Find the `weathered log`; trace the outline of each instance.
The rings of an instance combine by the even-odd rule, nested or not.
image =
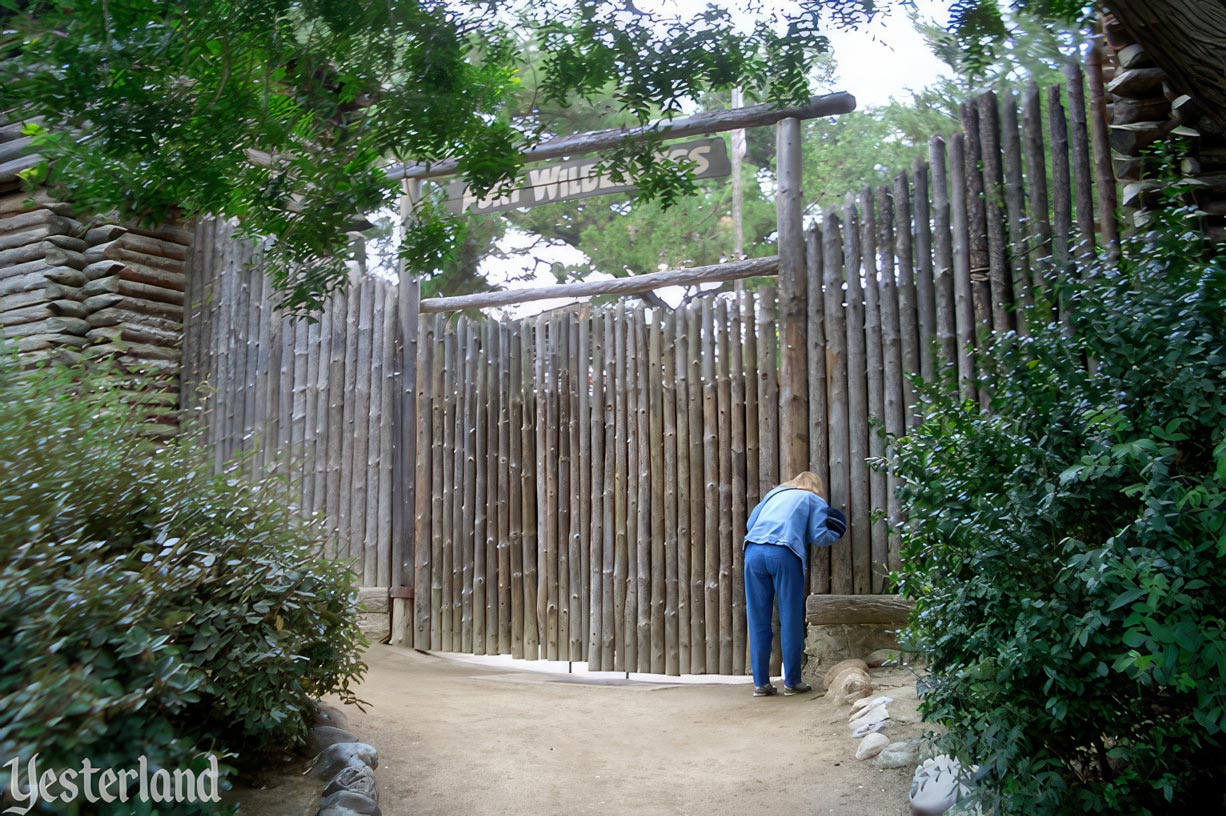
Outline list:
[[[181,323],[183,312],[183,306],[150,300],[143,297],[131,296],[123,294],[104,294],[87,298],[84,302],[87,312],[91,312],[114,307],[125,309],[142,314],[174,320]]]
[[[556,531],[557,541],[557,585],[555,597],[558,608],[558,659],[569,659],[570,607],[570,499],[572,495],[571,480],[570,422],[571,406],[569,398],[570,376],[568,365],[572,322],[565,318],[557,321],[553,327],[557,337],[556,351],[558,355],[554,367],[554,400],[556,404],[557,446],[556,467],[557,499],[554,505],[558,520]]]
[[[989,259],[987,219],[987,201],[982,171],[984,150],[980,134],[978,106],[974,100],[961,105],[961,119],[963,127],[964,160],[962,181],[965,188],[964,204],[966,212],[968,265],[970,278],[975,334],[992,329],[991,294],[989,276]]]
[[[922,158],[916,157],[911,170],[913,179],[911,208],[914,234],[915,283],[920,366],[919,372],[926,382],[933,382],[938,365],[937,355],[934,351],[934,340],[941,341],[937,328],[936,311],[936,286],[933,251],[933,221],[930,204],[930,167]]]
[[[602,497],[601,574],[600,666],[607,671],[615,666],[616,618],[615,604],[617,597],[614,580],[616,558],[615,541],[615,514],[617,486],[615,467],[621,442],[615,435],[618,404],[617,359],[617,333],[615,315],[606,312],[602,326],[603,343],[605,351],[603,415],[599,418],[603,425],[604,447],[602,480],[604,492]]]
[[[1139,122],[1128,124],[1111,124],[1110,129],[1109,143],[1112,150],[1118,153],[1126,155],[1134,155],[1139,153],[1145,148],[1165,138],[1177,124],[1174,120],[1163,122]]]
[[[0,311],[7,311],[50,302],[56,299],[65,299],[76,291],[53,283],[44,283],[35,286],[28,290],[0,296]]]
[[[1154,97],[1162,97],[1163,82],[1167,80],[1167,74],[1163,69],[1155,67],[1126,69],[1115,76],[1106,86],[1106,91],[1119,97],[1135,98]]]
[[[572,444],[576,445],[572,458],[573,470],[572,481],[576,494],[572,500],[572,540],[579,552],[579,562],[577,568],[572,559],[572,597],[578,600],[578,617],[572,615],[572,652],[577,649],[578,659],[587,659],[590,645],[589,639],[591,611],[591,543],[592,491],[591,412],[590,397],[594,378],[591,363],[592,351],[591,318],[585,313],[580,316],[577,337],[573,338],[573,347],[576,351],[572,364],[572,382],[577,409],[573,416]]]
[[[638,442],[638,495],[636,504],[638,533],[635,541],[637,600],[638,609],[636,654],[638,671],[651,672],[651,639],[652,613],[651,608],[652,578],[651,561],[653,545],[652,540],[650,450],[650,439],[648,413],[649,387],[648,383],[649,367],[645,314],[641,308],[636,308],[635,341],[640,380],[637,392],[636,431]]]
[[[0,248],[7,248],[20,245],[28,241],[13,242],[19,240],[15,237],[33,231],[47,230],[43,235],[68,235],[81,226],[77,221],[57,214],[47,208],[38,208],[16,214],[11,214],[0,220]]]
[[[15,138],[4,141],[0,141],[0,162],[7,162],[26,154],[32,145],[33,141],[33,136],[22,135]]]
[[[1171,112],[1171,103],[1163,96],[1144,99],[1119,99],[1112,104],[1112,112],[1111,123],[1118,126],[1146,122],[1165,122]]]
[[[967,196],[966,175],[967,159],[963,134],[954,134],[951,140],[949,153],[950,195],[955,330],[957,345],[957,365],[959,394],[962,399],[974,399],[976,391],[974,376],[973,357],[976,334],[972,290],[966,200]]]
[[[936,335],[941,368],[958,362],[958,345],[955,314],[953,256],[946,147],[944,139],[933,136],[929,144],[929,157],[931,172],[933,243],[933,268]]]
[[[84,237],[85,242],[90,246],[103,243],[109,243],[114,241],[128,232],[128,227],[116,224],[102,224],[90,228],[85,232]]]
[[[1123,69],[1145,68],[1154,67],[1155,63],[1145,50],[1144,46],[1138,43],[1132,43],[1118,49],[1115,53],[1116,59]]]
[[[866,287],[881,287],[872,259],[876,236],[871,236],[868,245],[862,244],[860,215],[849,193],[843,208],[845,227],[843,238],[844,275],[847,282],[846,326],[850,469],[849,504],[844,507],[849,523],[846,539],[850,544],[848,560],[837,558],[832,561],[832,590],[867,592],[871,575],[870,484],[867,463],[870,437],[868,372],[891,371],[885,355],[893,354],[893,372],[898,368],[898,347],[897,324],[895,319],[892,346],[882,341],[874,366],[867,362],[869,336],[866,332]],[[862,205],[867,213],[872,201],[870,190],[864,189]],[[866,270],[872,277],[861,284],[862,258]],[[875,347],[882,338],[879,330],[873,338]],[[891,257],[889,276],[893,276]]]
[[[9,327],[33,322],[59,316],[57,312],[52,309],[50,302],[46,302],[11,308],[5,300],[0,300],[0,326]]]
[[[1023,173],[1021,136],[1019,128],[1017,101],[1013,92],[1008,91],[1001,102],[1001,142],[1004,155],[1004,192],[1008,229],[1008,257],[1010,268],[1010,287],[1013,297],[1014,318],[1020,333],[1026,334],[1028,329],[1025,317],[1027,307],[1033,306],[1030,259],[1026,251],[1025,177]]]
[[[747,648],[744,577],[744,534],[747,514],[745,470],[744,369],[742,322],[740,318],[740,298],[729,302],[727,354],[728,389],[721,388],[720,397],[729,401],[720,410],[728,415],[721,430],[729,435],[725,442],[727,453],[721,452],[721,468],[731,468],[721,474],[721,494],[730,497],[726,514],[731,534],[724,556],[730,556],[731,634],[731,674],[744,674]],[[801,273],[807,276],[807,263]],[[807,372],[806,361],[801,361]]]
[[[461,634],[460,651],[472,652],[473,642],[474,608],[478,604],[485,606],[484,594],[477,596],[474,578],[477,544],[474,529],[477,473],[475,453],[477,437],[477,403],[478,347],[480,324],[473,323],[468,326],[464,348],[464,382],[460,414],[462,441],[461,453],[463,468],[457,476],[461,486],[461,507],[460,546],[457,552],[461,560],[458,570],[461,575]],[[484,553],[484,536],[480,546]]]
[[[706,512],[704,474],[703,401],[701,334],[701,305],[696,303],[691,305],[686,314],[686,342],[688,352],[686,362],[687,407],[689,431],[690,533],[689,549],[690,555],[689,591],[690,609],[690,672],[696,674],[707,673],[705,602],[706,550],[704,537]]]
[[[691,672],[691,601],[690,597],[691,507],[690,442],[688,373],[688,345],[686,332],[687,312],[680,308],[674,315],[674,367],[672,376],[676,384],[674,391],[676,433],[677,523],[677,578],[678,654],[679,672],[686,673]]]
[[[605,379],[606,319],[594,318],[591,330],[591,389],[589,423],[589,447],[585,452],[591,467],[589,504],[591,509],[589,532],[590,551],[589,564],[589,605],[587,658],[589,670],[603,671],[603,654],[601,638],[602,611],[605,603],[603,588],[603,570],[605,559],[603,528],[605,516],[604,493],[606,455],[604,446],[605,434],[604,422],[608,385]]]
[[[0,234],[0,252],[11,251],[28,247],[36,246],[45,241],[51,235],[56,233],[52,227],[45,225],[23,229]],[[39,215],[48,212],[43,209],[29,215]]]
[[[153,238],[166,242],[187,246],[192,245],[193,233],[183,225],[174,221],[168,221],[153,227],[137,224],[129,226],[131,234]]]
[[[564,361],[568,382],[565,398],[568,405],[568,439],[570,476],[569,480],[568,513],[569,524],[567,549],[568,561],[567,591],[568,595],[567,633],[569,637],[567,649],[570,660],[583,660],[582,626],[583,602],[584,555],[582,551],[580,530],[584,525],[581,506],[582,482],[580,467],[579,399],[580,357],[579,340],[580,328],[586,320],[581,314],[578,322],[571,325],[569,332],[569,351]],[[585,358],[583,364],[583,391],[588,389],[589,379]]]
[[[848,342],[847,309],[844,304],[844,275],[843,240],[840,222],[836,213],[832,211],[826,215],[822,236],[825,301],[825,321],[827,329],[827,349],[829,448],[829,470],[828,499],[831,505],[841,509],[849,507],[851,474],[848,369]],[[848,536],[830,547],[830,583],[832,589],[849,590],[851,586],[851,543]]]
[[[1095,214],[1092,197],[1094,185],[1090,155],[1088,126],[1083,73],[1079,64],[1071,60],[1066,66],[1066,89],[1069,112],[1070,151],[1072,166],[1072,181],[1076,206],[1076,222],[1078,229],[1078,255],[1084,262],[1093,257],[1096,245],[1095,226]]]
[[[979,139],[982,149],[985,220],[984,224],[987,241],[987,281],[990,298],[990,329],[999,333],[1011,331],[1014,327],[1010,306],[1013,302],[1012,279],[1007,257],[1005,216],[1002,207],[1005,198],[998,101],[995,93],[990,91],[978,98]]]
[[[429,298],[421,300],[420,309],[423,313],[441,312],[501,306],[546,299],[584,297],[599,295],[625,295],[638,294],[666,286],[728,281],[750,277],[776,274],[779,260],[775,256],[730,263],[639,275],[609,280],[536,287],[530,289],[506,290],[443,298]]]
[[[525,648],[524,616],[525,612],[525,522],[523,484],[526,476],[524,464],[524,407],[521,335],[517,325],[508,323],[497,332],[500,358],[499,394],[491,393],[491,400],[496,401],[499,413],[498,419],[499,475],[502,471],[501,459],[506,458],[507,488],[497,484],[496,491],[500,504],[505,489],[508,506],[506,515],[507,547],[498,550],[498,618],[500,651],[523,659]],[[503,513],[499,508],[497,534],[502,537]],[[508,550],[504,560],[503,549]]]
[[[125,269],[124,264],[119,261],[107,259],[86,265],[82,270],[86,278],[90,281],[105,277],[116,275]]]
[[[123,279],[176,292],[182,292],[185,287],[185,278],[182,272],[172,272],[147,266],[126,260],[122,269],[118,274]]]
[[[14,213],[19,213],[41,208],[50,210],[60,215],[71,215],[71,205],[54,199],[45,189],[39,188],[29,192],[25,191],[0,195],[0,217]]]
[[[808,468],[808,422],[806,396],[805,334],[806,272],[803,218],[800,121],[786,118],[777,124],[778,185],[776,193],[779,257],[779,435],[779,471],[789,477]]]
[[[0,269],[11,273],[12,267],[41,260],[46,266],[67,266],[79,270],[87,266],[82,253],[69,251],[45,240],[35,242],[7,249],[0,249]]]
[[[1041,95],[1036,82],[1030,81],[1025,92],[1022,114],[1022,137],[1025,157],[1027,192],[1030,213],[1027,254],[1031,259],[1031,292],[1046,292],[1046,281],[1043,274],[1045,265],[1039,260],[1052,257],[1052,239],[1041,104]]]
[[[43,333],[18,337],[10,335],[6,338],[6,332],[0,332],[0,348],[5,347],[11,342],[18,352],[22,354],[41,351],[62,349],[66,347],[73,348],[79,348],[87,346],[90,342],[88,338],[55,332],[51,333]]]
[[[89,281],[80,291],[81,295],[86,298],[106,293],[124,295],[130,297],[180,306],[184,305],[185,297],[184,292],[146,284],[127,279],[121,275],[113,275]]]
[[[134,256],[135,260],[141,260],[141,256],[148,258],[168,259],[179,262],[180,267],[187,257],[187,248],[181,243],[148,236],[133,232],[128,232],[117,241],[116,246],[121,253]]]
[[[76,253],[82,253],[88,248],[88,244],[81,239],[71,235],[61,234],[52,234],[47,237],[46,241],[57,247]]]
[[[659,461],[661,467],[663,511],[664,599],[664,673],[674,675],[681,674],[680,651],[680,636],[678,522],[677,400],[676,313],[668,316],[660,328],[662,335],[662,352],[658,374],[661,381],[659,394],[662,400],[656,410],[661,412],[661,447]]]
[[[540,635],[538,611],[539,598],[538,585],[539,578],[538,551],[539,546],[537,502],[537,487],[540,483],[538,470],[539,432],[536,410],[537,406],[536,393],[533,387],[535,373],[533,335],[529,321],[521,321],[518,342],[512,349],[521,357],[520,371],[522,379],[518,389],[523,396],[523,422],[520,430],[523,461],[521,491],[523,528],[524,594],[524,621],[523,650],[525,659],[535,660],[540,658]]]
[[[659,121],[638,127],[613,129],[558,138],[541,143],[522,154],[525,163],[600,151],[649,134],[657,134],[668,139],[769,125],[788,118],[807,119],[850,112],[855,109],[855,98],[845,92],[812,97],[804,106],[781,108],[769,103],[735,109],[700,113],[683,119]],[[453,158],[426,165],[393,165],[389,170],[389,179],[439,177],[454,174],[458,168],[458,161]]]
[[[47,318],[18,325],[4,326],[4,334],[10,338],[23,337],[38,334],[64,334],[84,337],[91,327],[85,320],[68,317],[47,317]]]
[[[52,300],[48,305],[53,315],[71,317],[80,319],[84,319],[86,314],[81,303],[74,299],[65,299]]]
[[[827,403],[828,378],[826,353],[827,341],[825,317],[825,300],[827,296],[823,290],[824,258],[820,226],[814,225],[806,233],[807,297],[808,324],[806,340],[808,355],[810,459],[808,468],[818,475],[823,485],[829,486],[828,408]],[[829,592],[830,552],[828,547],[810,548],[809,592]],[[744,402],[744,389],[739,397],[736,391],[737,376],[740,360],[738,354],[733,357],[734,375],[734,411],[738,402]],[[741,504],[742,515],[746,515],[753,505],[744,497]],[[734,463],[734,472],[745,470],[746,460],[743,454],[739,465]],[[738,542],[743,542],[744,525],[737,524]],[[734,515],[736,515],[737,485],[734,481]],[[739,327],[733,330],[738,338],[742,335]],[[734,434],[738,420],[734,412]]]
[[[14,158],[0,164],[0,182],[9,182],[18,180],[21,173],[38,165],[44,160],[40,154],[32,154]]]
[[[869,595],[810,595],[806,601],[806,623],[810,625],[860,624],[905,625],[914,606],[913,601],[892,595]]]

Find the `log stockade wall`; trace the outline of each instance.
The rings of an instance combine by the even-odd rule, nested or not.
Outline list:
[[[396,389],[403,376],[398,328],[401,311],[397,284],[376,277],[356,274],[348,287],[332,296],[315,319],[293,318],[276,307],[278,296],[261,270],[257,247],[236,237],[233,225],[221,219],[203,219],[196,228],[182,358],[183,376],[182,404],[192,415],[219,473],[234,466],[255,477],[276,473],[287,479],[292,509],[302,517],[322,517],[328,533],[321,554],[348,561],[362,586],[392,586],[393,503],[396,454]]]
[[[53,198],[45,189],[27,190],[19,174],[38,165],[43,159],[31,151],[32,138],[23,134],[21,122],[0,125],[0,342],[29,366],[44,360],[113,360],[121,371],[132,374],[131,386],[154,433],[172,434],[178,422],[179,354],[182,332],[186,261],[192,233],[176,224],[153,228],[79,219],[70,204]]]
[[[785,303],[773,287],[745,293],[707,295],[672,313],[626,305],[575,308],[524,320],[424,317],[418,344],[418,459],[413,642],[417,648],[586,661],[592,669],[668,673],[743,673],[747,663],[741,556],[746,517],[761,495],[786,477],[782,370]],[[883,188],[860,190],[806,231],[803,299],[803,354],[808,464],[828,484],[833,504],[848,509],[851,530],[839,543],[812,554],[811,593],[868,596],[888,590],[887,575],[900,567],[895,477],[869,465],[887,454],[887,437],[905,434],[916,422],[915,374],[931,381],[944,373],[963,398],[988,403],[977,383],[975,352],[993,332],[1028,332],[1028,321],[1063,319],[1057,280],[1094,249],[1096,195],[1113,194],[1115,179],[1096,171],[1089,156],[1105,146],[1087,127],[1081,71],[1070,69],[1067,86],[980,97],[961,108],[963,132],[930,142],[929,156]]]
[[[280,315],[251,248],[235,240],[224,221],[201,222],[191,257],[183,362],[183,405],[198,407],[217,466],[279,471],[291,479],[301,512],[322,513],[332,531],[323,552],[349,559],[364,586],[413,587],[410,640],[417,648],[587,661],[592,669],[673,673],[743,673],[747,664],[741,558],[746,517],[760,496],[799,463],[819,473],[852,522],[847,537],[811,556],[811,593],[856,596],[888,592],[887,573],[900,567],[894,478],[868,464],[886,455],[888,435],[905,434],[915,421],[914,374],[930,380],[945,375],[964,398],[987,404],[976,376],[975,352],[993,332],[1028,331],[1028,321],[1063,319],[1057,274],[1074,271],[1097,239],[1095,203],[1115,182],[1090,155],[1106,146],[1088,125],[1081,74],[1072,68],[1067,85],[978,98],[962,107],[962,133],[930,141],[929,154],[883,188],[856,191],[804,230],[799,275],[740,293],[707,294],[674,311],[645,308],[632,300],[576,307],[519,321],[479,314],[422,313],[406,285],[360,276],[310,324]],[[1018,309],[1036,302],[1053,305],[1037,313]]]

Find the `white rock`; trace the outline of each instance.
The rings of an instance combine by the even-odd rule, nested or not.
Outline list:
[[[879,706],[871,707],[849,722],[849,727],[854,731],[866,725],[889,719],[889,714],[885,704]]]
[[[893,698],[884,695],[870,698],[863,698],[852,703],[851,710],[851,718],[858,716],[858,712],[862,711],[867,708],[879,705],[883,705],[893,701]]]
[[[951,808],[957,801],[970,793],[970,789],[959,780],[963,772],[959,762],[948,755],[939,755],[923,762],[915,773],[910,793],[912,812],[916,816],[938,816]]]
[[[871,733],[864,737],[864,738],[856,749],[855,756],[858,760],[866,760],[878,755],[889,742],[889,738],[882,734],[878,733]]]
[[[894,742],[887,745],[876,757],[873,764],[877,767],[888,769],[902,768],[916,764],[918,751],[914,742]]]
[[[852,738],[860,738],[872,733],[878,732],[884,730],[891,721],[888,719],[887,719],[861,726],[852,732]]]

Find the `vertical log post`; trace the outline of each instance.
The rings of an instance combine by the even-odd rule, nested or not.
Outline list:
[[[867,350],[865,294],[861,282],[863,251],[870,259],[873,255],[874,243],[862,248],[859,216],[853,199],[849,194],[844,205],[845,231],[843,237],[844,272],[847,283],[846,327],[849,435],[849,529],[846,538],[850,540],[850,561],[839,565],[848,569],[850,574],[836,576],[841,584],[844,580],[854,593],[868,593],[871,570],[871,529],[870,484],[867,463],[869,452],[869,414],[867,373],[872,370],[867,362]],[[875,274],[866,282],[869,287],[878,286]],[[871,195],[865,190],[865,207],[871,203]]]
[[[777,123],[777,189],[776,200],[779,252],[779,317],[780,373],[779,378],[780,472],[783,479],[791,478],[808,467],[807,371],[805,362],[806,304],[805,284],[806,280],[804,233],[800,120],[789,117]]]
[[[808,323],[806,336],[808,361],[809,393],[809,469],[817,474],[826,488],[829,499],[829,460],[827,392],[828,386],[826,344],[825,301],[826,295],[823,290],[823,270],[822,235],[819,227],[815,226],[806,232],[807,304]],[[828,547],[812,548],[810,555],[810,594],[829,594],[830,551]],[[736,366],[741,356],[739,352],[734,360]],[[734,405],[738,397],[734,394]]]
[[[687,312],[680,308],[674,315],[674,337],[675,349],[673,374],[676,383],[675,392],[677,485],[677,573],[678,663],[680,673],[691,673],[691,609],[690,582],[691,544],[691,482],[689,448],[692,430],[689,423],[688,361]]]
[[[830,463],[829,500],[832,506],[845,510],[849,509],[850,487],[848,385],[848,337],[843,285],[843,260],[841,227],[837,214],[829,212],[823,227],[823,255],[826,323],[827,329],[828,397]],[[830,591],[834,594],[852,594],[850,537],[845,536],[831,547]]]
[[[864,331],[865,339],[864,364],[867,376],[867,417],[883,421],[886,416],[886,387],[881,302],[882,274],[892,274],[889,250],[882,241],[878,246],[878,235],[883,231],[878,224],[878,218],[887,219],[888,211],[878,212],[870,188],[865,188],[861,195],[860,204],[862,219],[862,245],[864,276]],[[884,555],[889,533],[884,518],[873,521],[866,517],[854,521],[870,530],[864,557],[868,560],[867,573],[871,577],[880,556]],[[871,469],[868,473],[866,510],[870,512],[886,508],[887,500],[885,473]],[[867,429],[867,456],[880,459],[885,453],[885,438],[873,429]],[[854,344],[849,341],[849,369],[854,372],[859,364]],[[857,399],[854,395],[850,405],[852,427],[856,428],[860,421],[854,416]],[[852,510],[859,513],[856,492],[857,478],[853,476]],[[847,217],[848,231],[853,227],[853,218]],[[858,288],[849,283],[849,295]],[[879,248],[881,253],[880,268],[876,252]],[[853,453],[853,474],[857,459]],[[849,318],[857,312],[849,308]],[[852,437],[854,446],[858,431]]]
[[[393,589],[391,639],[392,645],[402,645],[408,641],[418,644],[419,638],[411,613],[420,608],[415,593],[411,600],[402,589],[416,587],[417,569],[417,542],[422,540],[420,517],[424,508],[418,491],[422,489],[417,452],[425,450],[424,441],[429,438],[429,428],[419,408],[423,401],[418,372],[419,304],[420,290],[418,281],[402,273],[397,288],[398,343],[395,347],[398,387],[393,396],[393,409],[397,447],[395,454],[392,487],[393,536],[391,585]]]

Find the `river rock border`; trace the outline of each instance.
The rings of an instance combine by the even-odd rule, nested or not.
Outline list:
[[[316,816],[381,816],[377,786],[374,771],[378,766],[378,752],[373,746],[359,741],[347,728],[347,718],[339,709],[324,703],[316,703],[316,724],[307,735],[307,747],[313,758],[308,773],[312,778],[326,782]]]

